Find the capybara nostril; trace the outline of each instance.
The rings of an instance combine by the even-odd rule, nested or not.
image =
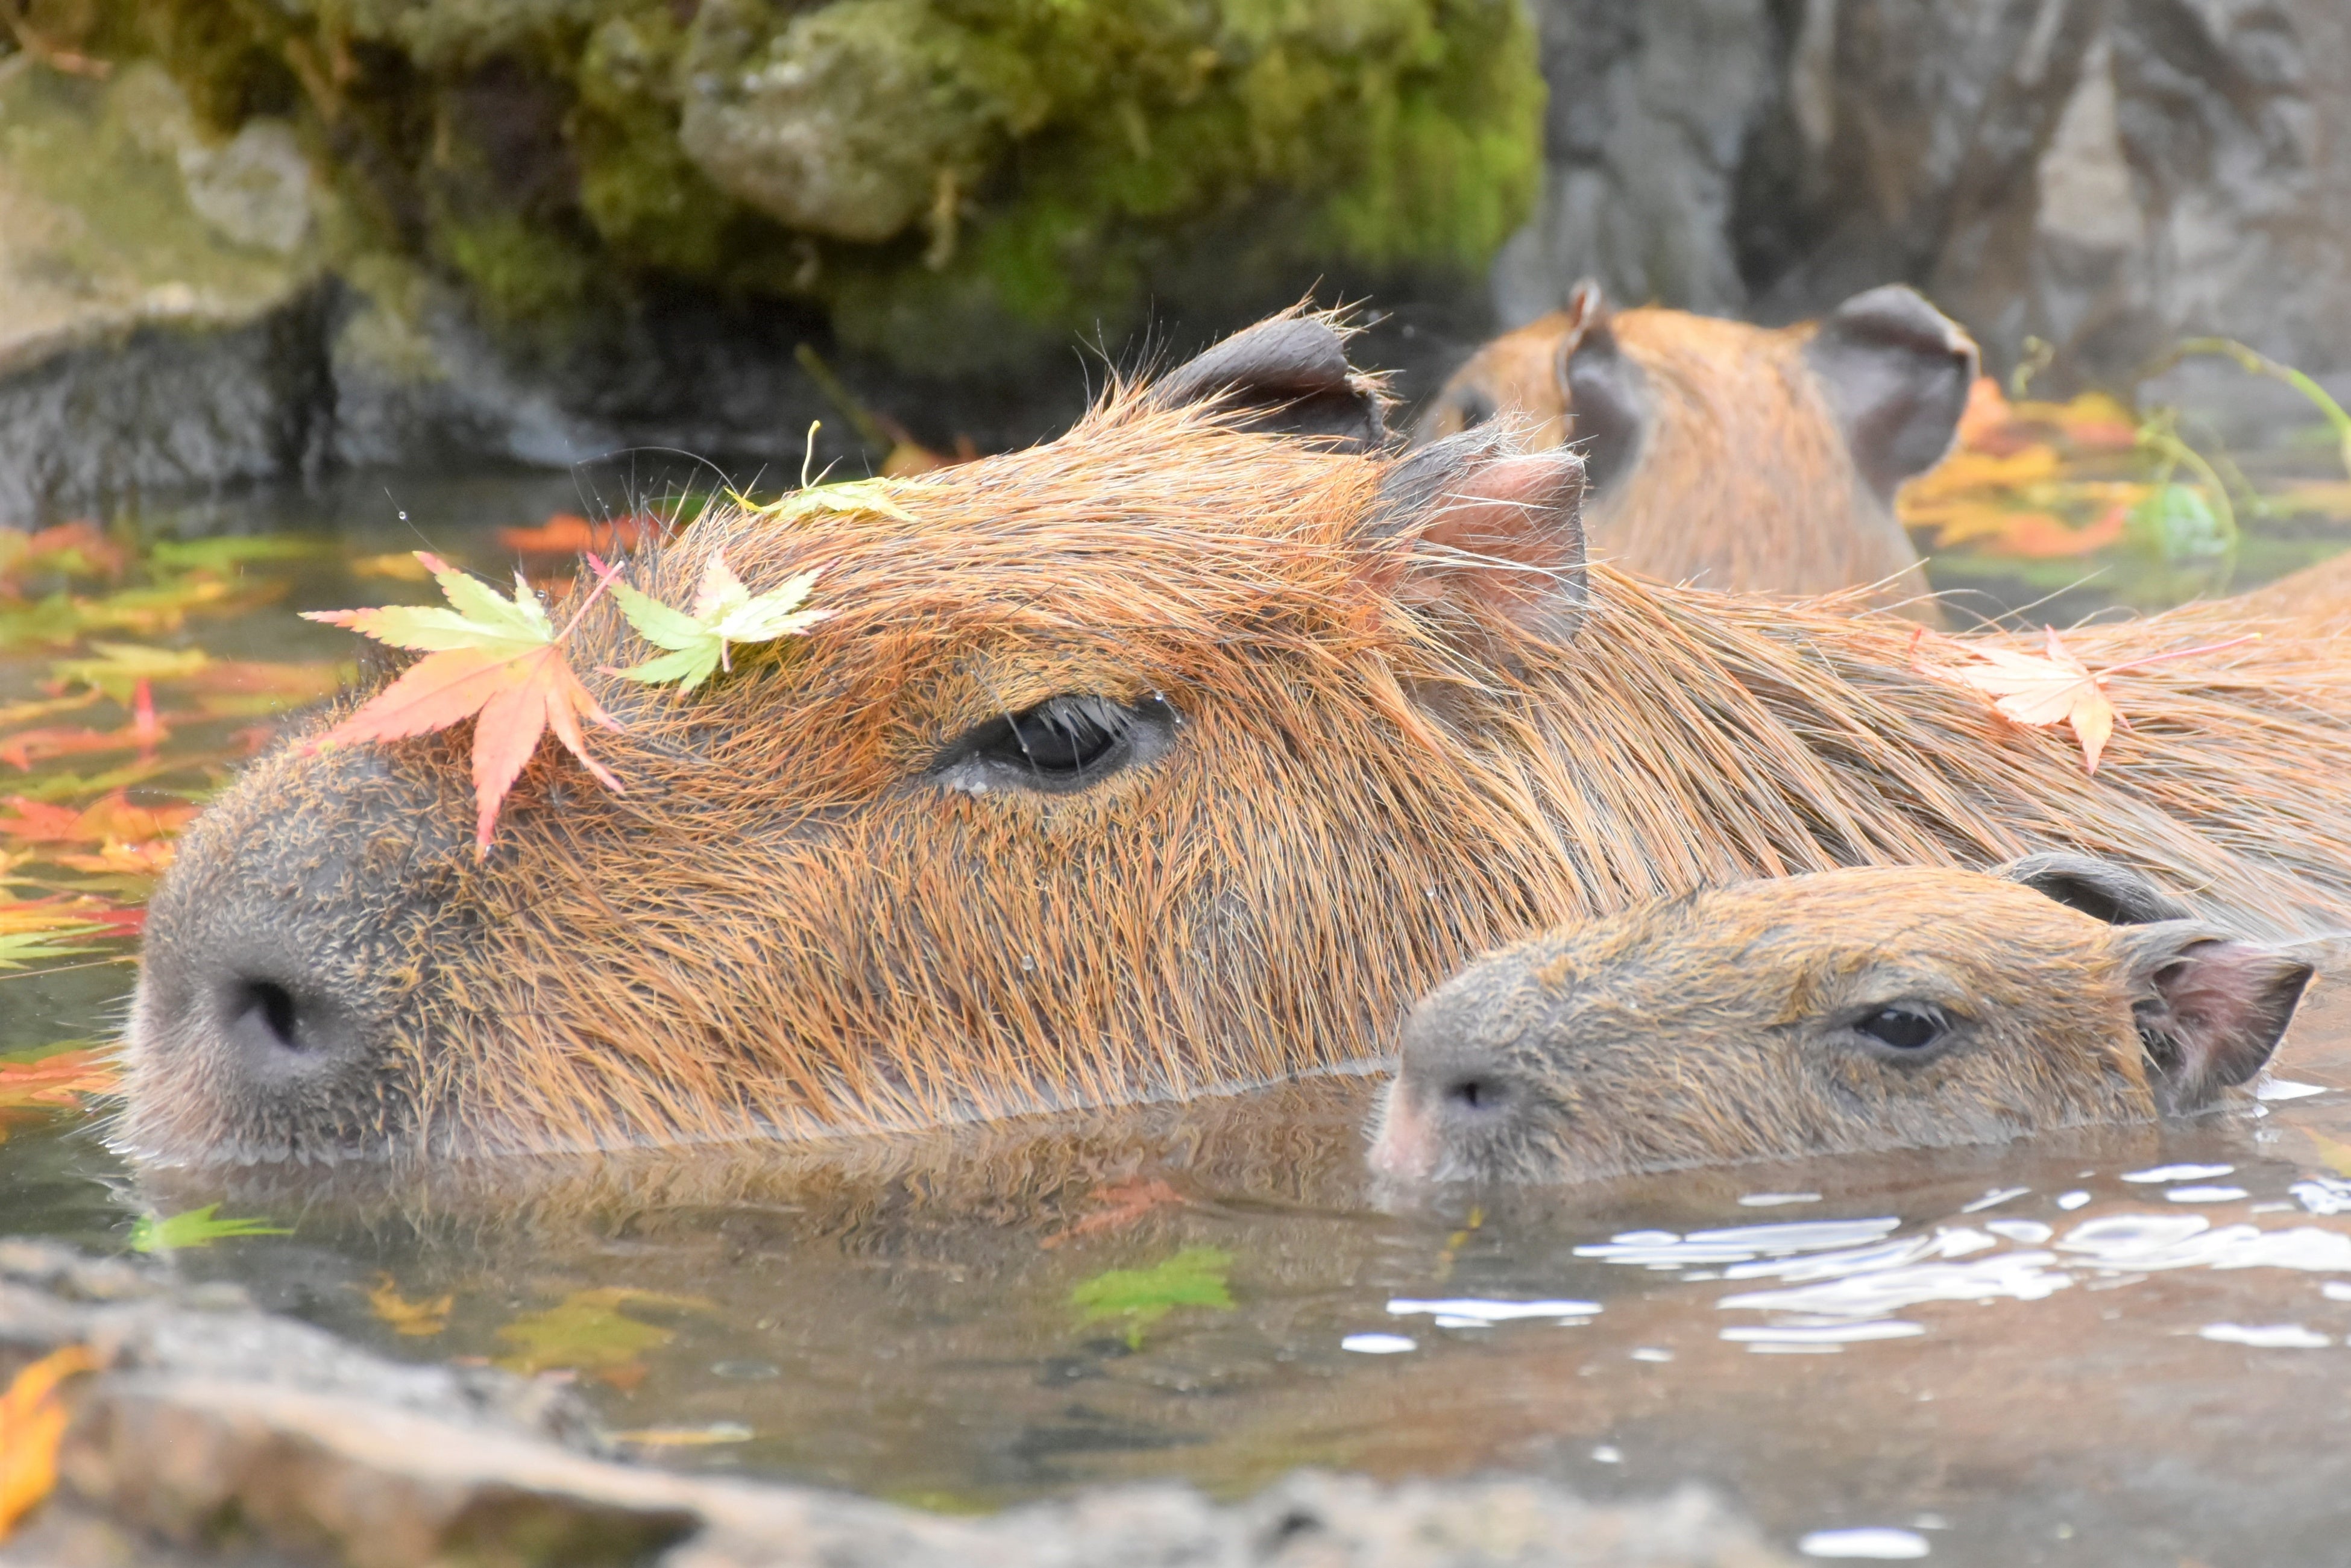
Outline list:
[[[311,1070],[345,1054],[350,1030],[337,1027],[337,1010],[315,995],[300,996],[294,988],[273,978],[238,977],[223,987],[221,1011],[224,1033],[243,1066],[258,1074]]]
[[[1514,1097],[1511,1087],[1505,1079],[1490,1072],[1461,1075],[1447,1083],[1440,1092],[1447,1106],[1457,1113],[1490,1117],[1505,1110]]]

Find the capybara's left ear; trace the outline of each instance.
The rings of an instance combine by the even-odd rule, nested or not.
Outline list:
[[[1293,314],[1264,320],[1218,343],[1157,381],[1147,393],[1153,402],[1170,407],[1197,402],[1217,404],[1245,413],[1249,428],[1327,438],[1338,451],[1371,451],[1385,442],[1384,395],[1378,379],[1357,371],[1346,359],[1344,337],[1324,315]]]
[[[1996,867],[1993,874],[2033,889],[2048,898],[2110,925],[2123,925],[2191,919],[2195,913],[2189,905],[2165,893],[2137,870],[2091,856],[2064,852],[2039,852]]]
[[[1851,298],[1825,318],[1803,350],[1843,429],[1855,467],[1880,497],[1889,499],[1903,480],[1933,465],[1949,451],[1980,361],[1977,345],[1968,333],[1907,286],[1887,285]]]
[[[1418,609],[1479,607],[1498,610],[1520,627],[1551,641],[1568,642],[1580,627],[1587,598],[1585,548],[1580,512],[1585,488],[1583,463],[1570,448],[1521,451],[1513,431],[1486,424],[1429,444],[1393,463],[1384,476],[1377,500],[1358,529],[1357,539],[1374,552],[1374,572],[1390,577],[1399,600]]]
[[[2311,966],[2280,949],[2236,939],[2199,921],[2170,921],[2117,931],[2130,964],[2135,1015],[2158,1105],[2167,1115],[2193,1112],[2211,1103],[2222,1089],[2249,1082],[2270,1059],[2314,973]]]

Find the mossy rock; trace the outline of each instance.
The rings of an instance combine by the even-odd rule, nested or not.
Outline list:
[[[380,238],[464,277],[490,320],[556,343],[664,279],[820,305],[844,342],[933,372],[1008,366],[1080,332],[1124,332],[1150,303],[1212,317],[1257,308],[1319,275],[1360,289],[1391,277],[1473,279],[1531,205],[1538,182],[1542,92],[1531,31],[1516,0],[303,0],[256,7],[204,0],[142,0],[119,33],[162,54],[202,112],[224,131],[252,112],[294,113]]]

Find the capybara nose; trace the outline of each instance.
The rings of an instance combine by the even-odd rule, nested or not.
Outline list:
[[[359,1031],[346,1011],[318,988],[277,977],[230,970],[214,984],[213,1009],[224,1049],[220,1068],[244,1080],[251,1091],[262,1093],[296,1087],[338,1071],[360,1051]]]
[[[1489,1121],[1506,1114],[1517,1098],[1518,1091],[1506,1076],[1489,1068],[1448,1074],[1439,1088],[1438,1103],[1448,1120]]]

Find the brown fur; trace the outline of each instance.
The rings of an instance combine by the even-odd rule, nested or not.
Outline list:
[[[2281,636],[2116,679],[2137,723],[2089,778],[2069,737],[2005,724],[1980,695],[1913,673],[1907,626],[1823,605],[1731,599],[1574,566],[1573,502],[1471,512],[1524,538],[1486,538],[1441,500],[1400,520],[1377,497],[1400,468],[1121,392],[1062,440],[904,483],[895,493],[917,520],[820,515],[788,525],[720,507],[631,571],[681,603],[718,548],[755,591],[825,562],[816,597],[836,618],[689,695],[589,676],[627,733],[595,741],[630,792],[610,796],[549,749],[524,774],[486,865],[474,861],[463,731],[387,747],[278,751],[259,762],[196,823],[153,906],[129,1051],[125,1146],[163,1159],[566,1147],[934,1125],[1040,1109],[1194,1095],[1375,1056],[1405,1004],[1470,954],[1565,919],[1726,880],[1864,863],[1989,864],[2045,844],[2114,854],[2274,928],[2325,925],[2351,908],[2351,671],[2334,643]],[[1073,795],[942,789],[932,761],[959,732],[1058,693],[1166,695],[1184,720],[1169,755]],[[258,973],[319,998],[350,1064],[282,1086],[253,1077],[224,1032],[218,988]],[[2211,640],[2230,628],[2210,609],[2082,632],[2074,643],[2093,664]],[[582,625],[582,670],[645,656],[607,601]]]
[[[1623,350],[1644,372],[1653,398],[1651,423],[1630,470],[1589,508],[1587,529],[1593,559],[1653,578],[1722,591],[1806,595],[1866,588],[1869,601],[1935,624],[1939,620],[1918,555],[1888,506],[1869,490],[1855,467],[1803,349],[1818,328],[1814,322],[1775,330],[1659,308],[1636,308],[1606,318]],[[1554,446],[1578,438],[1560,367],[1589,324],[1584,312],[1561,310],[1496,339],[1461,366],[1422,419],[1419,438],[1434,440],[1466,427],[1465,409],[1529,420],[1531,441]]]
[[[2192,921],[2114,926],[2001,877],[1943,869],[1865,868],[1737,884],[1559,929],[1483,959],[1426,999],[1407,1027],[1398,1077],[1382,1107],[1374,1165],[1414,1178],[1556,1181],[1762,1158],[1996,1142],[2054,1128],[2141,1121],[2209,1106],[2265,1061],[2312,971],[2298,959]],[[1869,1032],[1873,1015],[1895,1021],[1892,1044]]]

